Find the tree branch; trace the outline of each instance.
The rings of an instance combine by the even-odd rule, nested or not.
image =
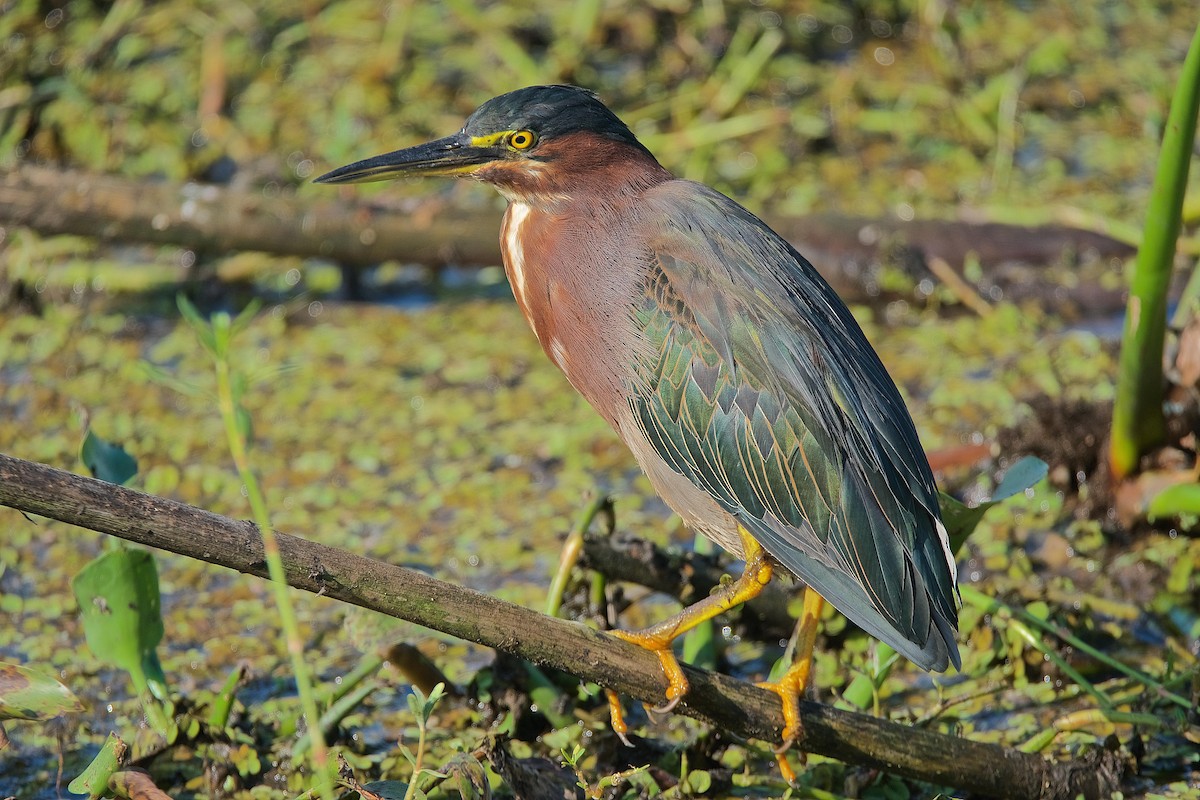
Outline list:
[[[570,673],[645,702],[661,702],[665,685],[657,658],[645,650],[576,623],[559,620],[431,577],[423,573],[370,559],[287,535],[277,534],[290,585],[404,619]],[[1022,797],[1049,800],[1108,797],[1117,786],[1121,767],[1114,753],[1099,751],[1077,762],[1053,763],[1029,754],[806,702],[800,704],[805,732],[798,746],[806,751],[992,797]],[[261,538],[253,524],[224,517],[185,504],[0,454],[0,504],[262,577],[266,575]],[[776,696],[749,683],[684,666],[692,688],[678,711],[739,735],[773,742],[779,739],[783,722]]]
[[[469,212],[427,205],[405,210],[375,201],[345,202],[328,189],[268,195],[211,184],[160,182],[23,165],[0,173],[0,224],[22,225],[47,235],[71,234],[113,241],[171,244],[217,254],[244,250],[325,259],[356,268],[395,259],[437,268],[447,263],[499,265],[499,210]],[[987,271],[986,280],[1010,299],[1033,299],[1047,304],[1068,301],[1095,314],[1124,308],[1123,291],[1100,288],[1097,281],[1080,279],[1064,298],[1013,264],[1058,264],[1065,254],[1094,253],[1097,260],[1128,257],[1135,251],[1129,245],[1098,233],[1056,225],[1034,227],[944,220],[865,219],[833,215],[813,215],[800,218],[769,217],[768,223],[797,246],[848,303],[878,300],[869,287],[872,263],[900,263],[920,277],[932,276],[925,264],[939,258],[960,272],[965,259],[973,256]]]
[[[396,259],[439,266],[446,263],[500,264],[498,237],[500,212],[462,213],[400,213],[397,209],[363,203],[351,204],[339,201],[335,192],[268,195],[261,192],[243,191],[212,184],[155,182],[119,176],[25,166],[0,173],[0,222],[28,227],[46,235],[69,234],[111,241],[171,244],[216,254],[250,251],[305,257],[321,257],[348,266],[365,266]]]

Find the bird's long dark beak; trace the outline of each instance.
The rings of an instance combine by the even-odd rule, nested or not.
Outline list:
[[[466,175],[479,166],[497,160],[497,151],[490,147],[480,147],[473,144],[471,138],[462,132],[438,140],[366,159],[338,168],[315,179],[315,183],[357,183],[387,180],[407,176]]]

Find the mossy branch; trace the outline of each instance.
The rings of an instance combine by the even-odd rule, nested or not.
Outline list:
[[[664,686],[658,659],[652,654],[609,635],[438,580],[417,571],[377,561],[280,533],[277,538],[289,585],[384,613],[516,655],[539,665],[553,667],[648,703],[660,702]],[[803,750],[990,797],[1022,797],[1049,800],[1108,797],[1117,788],[1122,766],[1115,753],[1098,750],[1081,760],[1057,763],[1009,748],[982,743],[806,702],[801,706],[804,734],[798,745]],[[265,578],[267,574],[262,539],[256,526],[174,501],[0,454],[0,504]],[[780,738],[783,721],[776,696],[747,682],[684,666],[692,689],[677,710],[739,736],[774,742]]]

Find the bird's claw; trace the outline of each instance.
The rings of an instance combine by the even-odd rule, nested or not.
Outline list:
[[[680,694],[673,697],[668,697],[667,702],[662,705],[652,707],[650,710],[657,714],[668,714],[675,710],[681,701],[683,695]]]
[[[612,730],[626,747],[634,747],[626,735],[628,729],[624,716],[619,697],[616,692],[610,689],[605,689],[605,693],[610,710],[610,726]]]
[[[780,755],[777,759],[777,764],[781,776],[790,787],[798,787],[798,778],[796,773],[788,761],[786,755]]]
[[[783,755],[792,749],[802,736],[802,731],[798,730],[785,730],[782,739],[781,743],[773,748],[773,752],[777,755]],[[800,758],[804,758],[803,752]]]

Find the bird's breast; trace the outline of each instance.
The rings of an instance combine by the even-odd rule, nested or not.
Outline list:
[[[500,231],[505,268],[516,302],[549,358],[563,372],[571,383],[615,428],[618,407],[625,402],[621,387],[630,367],[633,343],[629,308],[636,276],[631,268],[634,259],[621,251],[625,241],[620,235],[597,235],[598,228],[613,234],[613,227],[602,225],[594,216],[573,208],[548,210],[515,200],[511,201]]]
[[[562,260],[561,246],[558,241],[560,233],[546,213],[526,203],[514,201],[510,204],[501,228],[502,251],[506,273],[517,304],[547,354],[562,368],[567,353],[559,332],[563,324],[560,317],[567,300],[556,264]]]
[[[502,224],[501,235],[502,253],[505,269],[516,300],[527,319],[530,319],[524,238],[526,224],[532,208],[524,203],[514,202],[509,205]]]

